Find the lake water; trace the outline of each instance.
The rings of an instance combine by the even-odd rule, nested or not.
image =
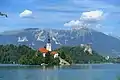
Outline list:
[[[85,64],[69,66],[55,67],[51,67],[47,68],[38,66],[27,66],[11,65],[5,65],[1,64],[0,67],[0,80],[120,80],[120,64]]]

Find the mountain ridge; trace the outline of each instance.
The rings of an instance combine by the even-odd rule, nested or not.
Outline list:
[[[47,40],[47,34],[49,31],[52,41],[52,47],[53,49],[58,48],[61,46],[74,46],[78,45],[77,46],[81,44],[87,44],[91,43],[93,49],[97,51],[99,53],[105,56],[109,55],[110,56],[118,56],[120,53],[117,52],[120,52],[120,40],[116,38],[105,34],[101,32],[96,31],[91,29],[87,29],[73,30],[67,30],[61,29],[63,30],[52,29],[48,29],[32,28],[25,28],[27,29],[16,30],[12,31],[8,31],[8,34],[7,32],[1,33],[0,34],[0,39],[1,37],[0,44],[13,44],[17,45],[21,44],[29,46],[33,48],[38,49],[39,47],[43,47],[46,44]]]

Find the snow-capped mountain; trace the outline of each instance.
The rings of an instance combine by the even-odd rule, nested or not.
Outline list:
[[[48,36],[47,38],[48,31],[51,37],[52,45],[53,50],[54,49],[57,48],[61,46],[72,46],[84,44],[89,44],[89,43],[91,44],[93,49],[103,55],[116,56],[120,55],[120,53],[115,53],[111,50],[114,50],[118,52],[120,52],[120,40],[116,38],[94,30],[88,29],[72,30],[64,30],[48,29],[31,28],[28,28],[26,29],[14,31],[7,31],[0,34],[0,44],[16,44],[14,45],[22,44],[38,49],[39,47],[43,47],[46,44]]]
[[[18,37],[18,42],[24,42],[28,41],[27,37],[26,36],[24,37],[20,38],[22,37]]]

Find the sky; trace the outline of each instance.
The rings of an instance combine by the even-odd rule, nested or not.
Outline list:
[[[115,35],[120,36],[120,0],[0,0],[0,10],[3,14],[4,13],[8,14],[8,18],[3,17],[0,17],[0,32],[8,30],[13,30],[27,28],[48,28],[63,29],[67,29],[76,26],[83,26],[87,25],[87,27],[89,27],[99,31],[103,32],[107,34],[111,34]]]

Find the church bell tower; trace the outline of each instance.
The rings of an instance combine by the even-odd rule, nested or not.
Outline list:
[[[48,40],[46,45],[46,49],[49,51],[53,51],[51,49],[51,39],[49,33],[48,33],[47,37],[48,35]]]

